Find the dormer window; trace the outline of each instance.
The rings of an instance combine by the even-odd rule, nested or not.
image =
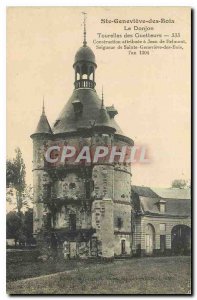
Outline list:
[[[159,207],[160,214],[161,213],[165,213],[166,211],[166,201],[161,199],[158,203]]]
[[[113,104],[112,106],[106,107],[108,113],[111,119],[113,119],[118,113],[118,112],[115,108]]]
[[[161,203],[163,204],[160,204],[160,211],[161,213],[165,213],[165,204]]]
[[[77,99],[73,101],[72,104],[74,109],[75,115],[80,115],[82,113],[83,109],[83,105],[79,99]]]

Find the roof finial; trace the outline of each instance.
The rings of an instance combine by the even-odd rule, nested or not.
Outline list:
[[[82,12],[82,13],[84,16],[83,24],[84,26],[84,31],[83,36],[84,34],[83,46],[85,47],[87,45],[86,36],[86,17],[87,13],[86,12]]]
[[[104,106],[104,99],[103,88],[103,84],[102,86],[102,99],[101,108],[105,107]]]
[[[42,114],[45,115],[45,111],[44,100],[44,95],[43,97],[43,103],[42,110]]]

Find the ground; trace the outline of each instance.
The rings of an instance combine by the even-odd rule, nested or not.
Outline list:
[[[10,294],[120,294],[190,294],[190,279],[191,274],[190,265],[190,257],[186,256],[178,256],[176,257],[160,257],[138,258],[116,260],[111,263],[92,263],[76,261],[59,265],[52,262],[38,263],[35,265],[29,262],[22,266],[22,271],[17,274],[22,278],[29,276],[30,272],[35,276],[52,273],[59,272],[55,274],[45,275],[38,277],[14,281],[14,276],[9,276],[11,269],[11,265],[8,274],[7,293]],[[13,269],[13,274],[17,271]],[[27,272],[23,272],[26,268]]]

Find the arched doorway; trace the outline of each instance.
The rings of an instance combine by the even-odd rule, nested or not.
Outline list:
[[[172,252],[175,254],[189,254],[191,249],[191,229],[189,226],[183,225],[177,225],[173,227],[171,233],[171,244]]]
[[[151,255],[153,252],[155,245],[155,230],[152,224],[148,224],[146,225],[145,234],[145,251],[147,255]]]

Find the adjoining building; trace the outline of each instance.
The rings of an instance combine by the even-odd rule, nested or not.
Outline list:
[[[133,207],[132,219],[133,237],[133,246],[132,244],[133,254],[139,255],[184,254],[190,253],[191,247],[191,198],[190,189],[169,188],[167,189],[152,189],[148,187],[132,186],[132,196],[131,196]]]

